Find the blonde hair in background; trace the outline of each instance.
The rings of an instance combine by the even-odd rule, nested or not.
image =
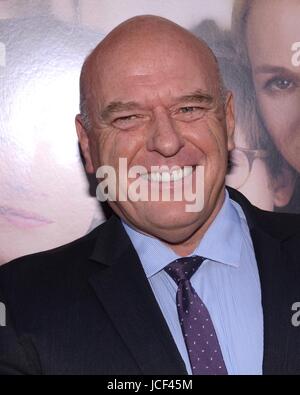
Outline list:
[[[246,32],[245,32],[247,24],[247,20],[251,6],[254,0],[235,0],[233,5],[232,18],[232,32],[234,44],[241,63],[249,67],[249,63],[248,54],[246,43]]]
[[[257,0],[234,0],[232,15],[231,28],[233,44],[236,51],[237,60],[251,79],[252,81],[252,74],[251,63],[248,54],[246,39],[247,22],[251,9],[256,1]],[[261,126],[260,137],[261,135],[260,143],[260,147],[267,150],[269,153],[269,157],[267,160],[272,175],[275,176],[280,173],[282,167],[286,162],[276,147],[266,128],[257,108],[256,98],[253,95],[254,101],[254,108],[255,114],[252,115],[257,118]],[[253,94],[255,96],[253,82],[251,84]]]

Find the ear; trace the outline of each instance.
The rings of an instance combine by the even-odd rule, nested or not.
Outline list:
[[[227,134],[227,147],[229,152],[233,150],[235,148],[234,139],[235,122],[234,111],[234,101],[233,96],[231,92],[228,92],[227,95],[225,105],[225,115]]]
[[[277,207],[284,207],[288,205],[293,195],[297,178],[296,173],[286,164],[284,164],[281,169],[279,174],[273,177],[272,183],[273,187],[274,198],[274,205]]]
[[[87,173],[91,174],[95,173],[94,167],[92,161],[92,160],[89,143],[89,135],[82,122],[82,120],[80,114],[78,114],[75,119],[75,122],[77,134],[82,153],[84,157],[85,161],[85,168]]]

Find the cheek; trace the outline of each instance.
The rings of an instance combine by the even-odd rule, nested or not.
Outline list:
[[[274,207],[273,200],[273,192],[270,186],[269,175],[265,163],[259,159],[254,160],[251,172],[248,177],[247,180],[242,187],[238,189],[241,193],[245,195],[250,200],[252,204],[264,210],[273,211]]]
[[[286,130],[286,127],[283,132],[283,124],[284,118],[280,112],[280,105],[274,101],[274,100],[267,96],[262,94],[258,94],[258,99],[259,111],[261,115],[264,124],[268,132],[271,136],[276,144],[281,143],[284,138],[284,134]]]
[[[192,133],[190,133],[189,138],[193,143],[195,145],[204,152],[207,157],[218,155],[220,158],[227,154],[226,141],[226,135],[222,125],[215,117],[207,117],[207,118],[194,127]]]
[[[297,95],[276,96],[267,95],[261,92],[258,92],[257,96],[260,114],[269,134],[274,138],[275,142],[282,142],[289,139],[288,135],[295,134],[300,128],[300,114],[299,110],[300,98],[299,94]]]
[[[228,154],[226,133],[222,124],[216,119],[210,119],[207,124],[209,136],[207,143],[208,155],[210,154],[213,164],[216,168],[223,167],[225,163],[227,167],[227,158]]]
[[[223,183],[227,169],[227,160],[228,156],[226,135],[222,125],[217,119],[208,119],[205,123],[203,122],[200,128],[194,134],[193,132],[192,143],[203,152],[204,156],[205,176],[205,186],[212,186],[216,188]]]
[[[112,129],[102,133],[101,137],[99,137],[98,143],[98,147],[100,162],[102,164],[110,164],[113,166],[118,166],[118,162],[120,158],[126,158],[129,164],[144,143],[143,133],[136,131],[121,131]]]
[[[119,151],[121,151],[120,146],[121,139],[119,138],[118,133],[112,129],[105,129],[100,131],[99,130],[98,138],[95,145],[97,147],[99,162],[100,165],[114,165],[115,161],[117,160]]]
[[[300,113],[299,109],[300,97],[299,93],[298,94],[288,95],[284,97],[267,96],[263,94],[258,94],[259,111],[268,132],[272,138],[275,144],[286,160],[294,167],[299,168],[299,159],[295,158],[299,156],[300,144]]]

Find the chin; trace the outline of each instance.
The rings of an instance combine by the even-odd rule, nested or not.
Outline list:
[[[158,234],[163,235],[163,237],[166,241],[176,243],[184,240],[192,234],[199,226],[199,222],[201,222],[200,212],[194,212],[190,213],[185,211],[185,205],[182,207],[174,207],[169,203],[168,207],[163,207],[148,211],[146,217],[147,217],[148,229],[152,230],[152,235],[155,231],[156,235]]]
[[[183,242],[193,234],[201,225],[205,220],[205,210],[198,212],[186,212],[186,206],[187,202],[147,202],[147,203],[135,205],[134,209],[118,205],[111,204],[111,207],[117,215],[127,222],[132,224],[137,229],[147,234],[165,241],[172,244]]]
[[[147,233],[154,237],[159,239],[164,242],[170,245],[179,245],[185,242],[190,239],[193,235],[199,228],[201,226],[196,223],[192,224],[184,224],[176,228],[160,228],[156,227],[154,228],[150,228]]]

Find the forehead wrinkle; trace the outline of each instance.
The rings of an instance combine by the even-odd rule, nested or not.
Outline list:
[[[133,101],[126,102],[118,101],[112,101],[105,107],[101,113],[101,117],[104,118],[115,112],[128,111],[136,109],[142,109],[141,105],[137,102]],[[187,102],[191,101],[211,103],[213,102],[213,97],[209,94],[202,90],[199,89],[194,92],[184,95],[175,98],[174,102],[178,103],[183,102]]]
[[[142,106],[138,102],[132,101],[127,102],[117,101],[112,101],[100,112],[100,116],[102,119],[106,119],[113,113],[114,113],[139,109],[142,109]],[[192,102],[212,104],[214,102],[214,98],[210,94],[203,90],[199,89],[195,91],[185,95],[180,96],[175,98],[172,102],[177,103],[188,102]]]
[[[88,106],[89,112],[96,110],[97,102],[101,93],[101,86],[105,79],[108,72],[113,70],[115,64],[117,67],[123,66],[125,70],[129,60],[132,64],[133,54],[139,66],[139,59],[144,62],[147,57],[154,62],[158,54],[164,53],[168,58],[168,53],[173,56],[179,52],[189,54],[190,59],[195,58],[195,62],[199,60],[201,68],[204,67],[204,73],[209,79],[214,91],[219,92],[218,87],[223,85],[219,76],[218,65],[215,56],[208,46],[201,40],[185,29],[178,25],[163,18],[158,17],[140,16],[124,22],[116,28],[104,38],[87,59],[84,66],[85,72],[82,79],[81,89]]]

